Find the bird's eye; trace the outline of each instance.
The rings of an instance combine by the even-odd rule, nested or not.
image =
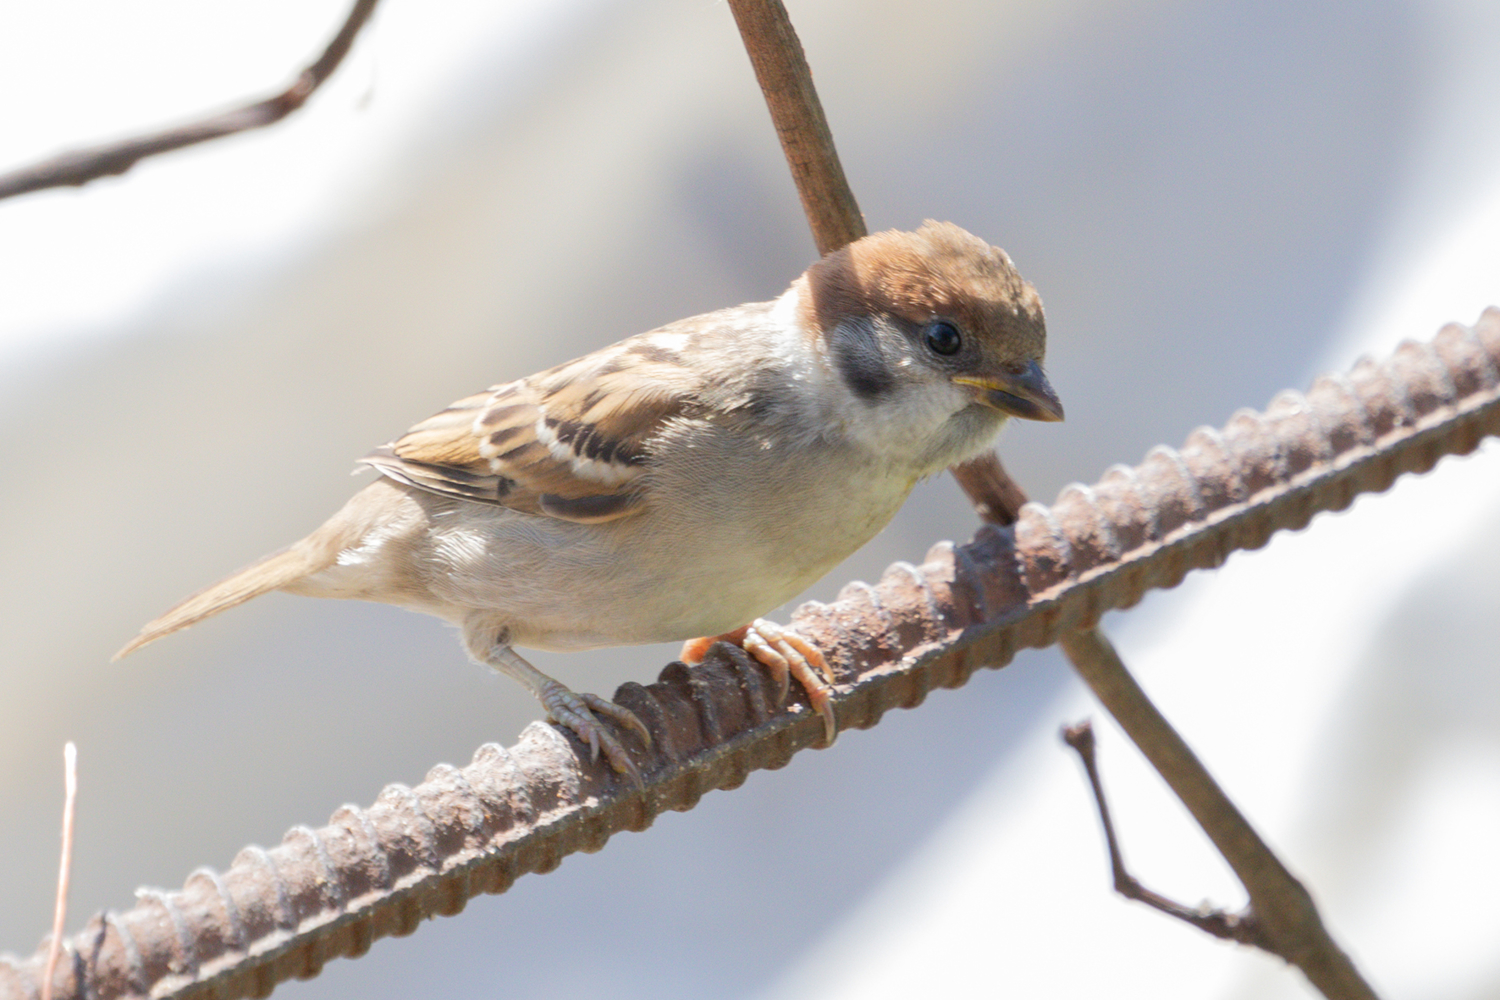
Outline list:
[[[956,326],[951,322],[944,320],[935,320],[927,324],[925,331],[925,343],[931,350],[940,355],[950,356],[955,354],[962,348],[962,338]]]

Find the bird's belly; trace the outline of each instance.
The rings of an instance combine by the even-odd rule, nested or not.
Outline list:
[[[438,554],[432,563],[450,568],[428,583],[441,605],[466,613],[441,615],[464,624],[505,630],[517,646],[560,651],[680,640],[730,631],[794,598],[881,530],[905,498],[909,482],[889,488],[854,490],[820,503],[807,503],[803,491],[789,489],[783,510],[735,510],[729,497],[707,495],[698,503],[678,504],[675,518],[630,517],[606,524],[578,525],[511,514],[435,535]]]
[[[506,635],[516,645],[552,651],[680,640],[730,631],[796,597],[885,526],[910,491],[911,479],[868,468],[824,469],[822,484],[790,479],[786,466],[765,464],[753,476],[691,476],[691,484],[662,483],[659,507],[606,523],[585,525],[445,498],[404,486],[409,508],[400,522],[370,533],[340,555],[338,563],[288,589],[308,595],[381,601],[444,618],[475,634]]]
[[[900,507],[906,488],[861,497],[845,495],[838,504],[788,506],[769,532],[746,526],[766,525],[766,519],[730,517],[692,519],[691,514],[666,529],[671,538],[656,545],[622,546],[606,575],[592,579],[587,603],[559,602],[538,611],[530,622],[516,625],[516,641],[522,645],[559,650],[681,640],[731,631],[795,598],[880,531]]]

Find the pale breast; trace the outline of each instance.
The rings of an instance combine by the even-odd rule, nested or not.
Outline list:
[[[396,532],[372,533],[319,581],[323,596],[349,596],[395,604],[439,616],[466,627],[508,632],[517,646],[561,650],[681,640],[731,630],[793,598],[883,528],[908,493],[912,480],[887,470],[831,460],[788,462],[773,449],[722,444],[704,450],[712,469],[688,459],[653,479],[650,506],[637,516],[603,524],[580,524],[447,498],[408,487],[411,504],[423,512]],[[384,571],[381,564],[399,558],[423,567],[419,586],[408,576]],[[402,585],[370,586],[373,581],[398,581]]]

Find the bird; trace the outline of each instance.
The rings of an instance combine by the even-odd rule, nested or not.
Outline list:
[[[1004,252],[951,223],[927,221],[917,230],[870,234],[818,259],[775,300],[735,306],[667,324],[538,373],[462,398],[359,461],[379,474],[313,533],[187,598],[143,627],[115,658],[269,591],[384,602],[456,623],[469,656],[526,686],[550,716],[618,772],[641,778],[621,738],[627,730],[649,747],[650,733],[633,712],[591,693],[576,693],[528,663],[515,647],[561,651],[684,640],[683,661],[698,663],[716,641],[735,642],[770,671],[784,701],[795,677],[833,740],[832,674],[820,651],[802,636],[759,617],[791,599],[868,541],[889,522],[918,481],[987,450],[1008,417],[1061,421],[1064,410],[1043,369],[1047,335],[1041,299]]]

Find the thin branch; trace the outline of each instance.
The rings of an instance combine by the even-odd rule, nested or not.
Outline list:
[[[1026,493],[1005,470],[996,452],[991,451],[967,462],[951,467],[949,471],[969,498],[980,518],[987,523],[1006,526],[1016,523],[1021,508],[1028,500]]]
[[[1177,794],[1246,887],[1252,903],[1245,914],[1194,911],[1145,888],[1124,869],[1095,763],[1093,730],[1087,723],[1064,730],[1064,739],[1081,755],[1094,791],[1109,847],[1116,890],[1129,898],[1139,900],[1215,936],[1255,945],[1297,966],[1324,995],[1339,1000],[1375,1000],[1375,993],[1325,928],[1309,893],[1287,870],[1139,686],[1103,631],[1097,627],[1061,635],[1059,645],[1084,681]],[[997,499],[974,501],[982,517],[994,524],[1013,525],[1027,497],[992,453],[951,471],[970,495]]]
[[[1252,912],[1236,914],[1216,909],[1191,908],[1144,887],[1126,868],[1111,818],[1097,765],[1095,736],[1090,721],[1085,721],[1062,729],[1063,741],[1078,753],[1092,788],[1110,856],[1114,889],[1127,898],[1142,902],[1170,916],[1188,923],[1213,936],[1271,950],[1262,939]]]
[[[1130,674],[1106,637],[1096,629],[1064,634],[1059,641],[1083,679],[1185,805],[1243,883],[1250,897],[1249,920],[1255,925],[1256,944],[1298,967],[1312,984],[1326,996],[1340,1000],[1375,1000],[1376,994],[1324,926],[1309,891],[1288,870],[1232,802]]]
[[[123,174],[143,159],[233,134],[272,125],[300,108],[337,68],[376,7],[378,0],[357,0],[343,24],[321,55],[301,72],[291,86],[276,95],[181,126],[138,137],[67,152],[0,176],[0,199],[56,187],[80,186],[98,178]]]
[[[728,0],[768,107],[820,255],[825,255],[868,234],[863,218],[840,164],[829,127],[813,82],[807,59],[781,0]]]
[[[1062,637],[1061,648],[1112,714],[1132,713],[1131,724],[1121,723],[1158,769],[1173,768],[1176,778],[1162,770],[1170,785],[1204,823],[1204,828],[1240,876],[1278,954],[1302,968],[1309,979],[1331,998],[1374,998],[1373,993],[1323,927],[1309,895],[1272,854],[1134,682],[1106,637],[1095,627]],[[819,249],[825,254],[863,235],[866,231],[839,161],[802,49],[781,0],[729,0],[768,105]],[[996,525],[1014,525],[1027,498],[1024,491],[1007,473],[993,452],[951,470],[982,518]],[[1138,696],[1127,703],[1111,695],[1128,689]],[[1149,748],[1175,747],[1169,754]]]
[[[62,949],[70,884],[74,837],[74,827],[77,792],[77,755],[75,743],[68,741],[64,748],[65,772],[65,798],[63,815],[61,855],[53,922],[42,989],[42,1000],[52,1000],[53,981]]]

